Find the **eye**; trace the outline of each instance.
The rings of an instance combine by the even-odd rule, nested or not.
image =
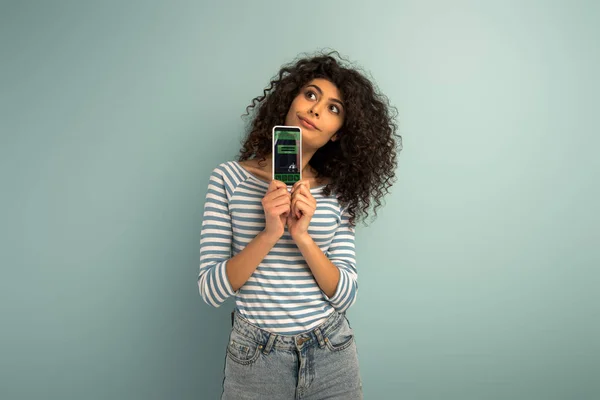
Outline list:
[[[340,113],[340,109],[335,105],[331,105],[330,108],[330,110],[336,114],[339,114]]]
[[[316,99],[316,95],[312,90],[308,90],[305,92],[305,96],[309,99],[313,100],[314,99]],[[314,98],[313,97],[314,95]]]

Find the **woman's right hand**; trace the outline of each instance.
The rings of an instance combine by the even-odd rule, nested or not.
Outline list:
[[[285,183],[273,179],[266,193],[262,200],[263,210],[264,208],[266,226],[265,231],[266,234],[275,238],[279,239],[284,233],[288,214],[290,213],[291,203],[291,195]]]

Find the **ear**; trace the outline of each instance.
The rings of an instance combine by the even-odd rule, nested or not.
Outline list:
[[[333,142],[337,141],[339,138],[339,136],[337,132],[331,137],[330,141],[331,140]]]

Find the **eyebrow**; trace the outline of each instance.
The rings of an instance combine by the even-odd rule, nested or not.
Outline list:
[[[313,87],[318,91],[320,95],[323,95],[323,90],[322,92],[321,88],[314,84],[311,84],[306,87]],[[343,107],[345,107],[344,103],[340,100],[336,98],[330,98],[330,100],[338,103]]]

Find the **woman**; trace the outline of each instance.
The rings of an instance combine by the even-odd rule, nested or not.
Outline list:
[[[206,303],[218,308],[228,297],[235,296],[232,330],[226,351],[225,374],[222,399],[356,399],[363,398],[356,343],[345,312],[355,302],[358,289],[354,242],[355,227],[358,218],[367,216],[373,201],[377,209],[395,178],[396,150],[402,139],[396,133],[395,110],[366,77],[354,68],[343,66],[336,52],[302,59],[283,67],[261,96],[256,97],[247,109],[255,112],[237,161],[222,162],[211,174],[205,205],[201,236],[199,291]],[[272,178],[272,128],[276,125],[300,126],[302,130],[302,180],[290,187]]]

